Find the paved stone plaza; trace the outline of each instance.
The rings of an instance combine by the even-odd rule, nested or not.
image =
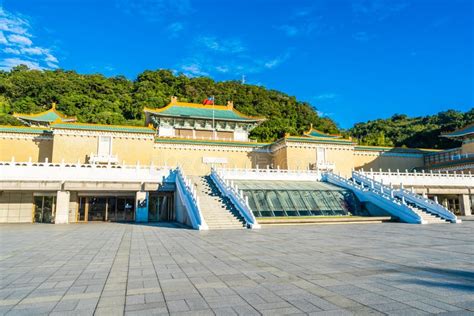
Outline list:
[[[200,232],[187,229],[129,224],[83,224],[59,225],[37,224],[0,225],[0,265],[1,271],[0,314],[100,315],[169,314],[191,315],[316,314],[342,315],[349,314],[378,314],[411,315],[438,313],[461,315],[474,314],[474,221],[456,225],[373,224],[293,226],[264,228],[258,231],[242,230]]]

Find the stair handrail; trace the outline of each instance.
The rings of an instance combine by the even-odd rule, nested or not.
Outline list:
[[[244,197],[243,192],[236,187],[238,186],[234,186],[232,182],[226,182],[216,169],[211,168],[211,178],[222,194],[228,198],[239,212],[246,222],[247,226],[252,229],[257,229],[261,228],[256,219],[249,205],[247,197]]]
[[[360,181],[370,185],[371,182],[376,190],[392,190],[394,195],[399,198],[412,203],[421,208],[425,208],[427,212],[438,216],[453,223],[459,223],[461,222],[454,213],[440,204],[435,201],[429,199],[413,192],[407,190],[403,188],[403,184],[399,189],[393,189],[380,182],[370,178],[364,174],[362,174],[356,171],[353,171],[352,177],[357,180],[355,181]]]
[[[398,217],[403,218],[404,221],[411,223],[418,223],[422,224],[425,223],[422,218],[403,201],[395,198],[393,190],[381,191],[373,186],[365,186],[356,182],[354,178],[348,179],[330,172],[325,172],[327,173],[323,173],[323,180],[334,184],[340,186],[351,189],[357,193],[367,195],[384,203],[396,204],[398,208]]]
[[[453,223],[459,223],[461,222],[454,213],[440,204],[434,201],[424,197],[420,195],[409,191],[405,189],[400,189],[395,191],[395,195],[399,197],[404,197],[408,201],[420,206],[426,209],[429,213],[437,215],[444,219],[448,220]]]
[[[183,197],[182,201],[188,211],[188,214],[194,229],[203,230],[209,230],[208,226],[205,221],[200,208],[199,203],[199,199],[195,190],[190,180],[186,178],[182,171],[180,167],[175,168],[176,176],[176,181],[177,193]]]

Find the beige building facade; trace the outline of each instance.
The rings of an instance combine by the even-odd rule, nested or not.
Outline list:
[[[61,115],[54,108],[44,114],[27,115],[15,114],[31,126],[0,126],[0,161],[64,164],[123,165],[180,167],[189,176],[209,174],[211,167],[247,169],[278,169],[331,171],[350,178],[352,170],[408,171],[434,168],[455,161],[453,157],[459,157],[462,163],[470,163],[474,149],[472,134],[468,131],[462,135],[463,143],[462,148],[446,151],[418,149],[361,146],[349,139],[345,139],[337,135],[329,135],[311,128],[303,136],[288,135],[271,143],[252,142],[248,133],[264,119],[245,116],[234,110],[232,103],[222,106],[181,103],[174,97],[168,106],[162,109],[146,109],[147,127],[90,124],[78,123]],[[38,192],[23,190],[12,190],[0,192],[0,222],[33,222],[39,205],[45,209],[54,208],[57,188]],[[71,191],[69,200],[71,204],[70,218],[74,221],[81,221],[80,213],[84,216],[97,201],[97,196],[106,197],[101,203],[113,205],[116,214],[120,207],[121,217],[126,218],[126,204],[135,199],[135,191],[100,192],[95,195],[93,186],[88,192]],[[105,221],[109,217],[101,215]]]

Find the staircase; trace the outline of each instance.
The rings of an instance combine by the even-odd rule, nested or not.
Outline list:
[[[246,227],[245,221],[229,200],[225,197],[223,197],[209,176],[190,176],[191,181],[195,187],[197,195],[199,199],[199,203],[202,215],[210,230],[211,229],[242,229]]]
[[[418,224],[447,223],[447,222],[458,223],[456,216],[440,205],[434,202],[410,192],[403,190],[396,190],[381,183],[368,178],[353,171],[353,175],[351,179],[347,179],[331,173],[325,173],[323,176],[324,181],[352,190],[361,202],[370,202],[397,218],[402,222]]]
[[[418,208],[414,206],[410,206],[408,207],[414,211],[412,212],[414,212],[421,217],[422,221],[426,222],[428,224],[432,224],[447,223],[447,221],[435,215],[431,214],[427,212],[422,209]]]

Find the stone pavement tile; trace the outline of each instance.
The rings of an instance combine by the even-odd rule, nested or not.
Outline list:
[[[126,305],[125,307],[125,311],[132,311],[151,310],[155,310],[162,309],[167,310],[167,307],[165,302],[156,302],[152,303],[142,304]]]
[[[86,309],[90,309],[91,308],[95,309],[99,300],[98,296],[97,298],[91,298],[83,299],[79,299],[79,301],[76,307],[76,310]]]
[[[288,302],[297,308],[301,311],[308,313],[308,312],[312,312],[321,311],[322,309],[312,304],[305,300],[301,299],[302,300],[289,300]]]
[[[238,315],[237,312],[230,307],[223,307],[221,308],[216,308],[212,309],[215,315],[218,316],[231,316]]]
[[[404,304],[400,302],[390,302],[392,303],[374,304],[370,304],[369,306],[381,312],[385,312],[397,310],[407,309],[412,308],[408,305]]]
[[[470,316],[474,315],[474,312],[465,310],[459,310],[457,311],[452,311],[440,313],[436,314],[439,316]]]
[[[233,296],[217,297],[213,297],[205,298],[206,301],[211,308],[217,308],[230,307],[244,305],[249,305],[240,296],[236,295],[231,295]]]
[[[53,311],[55,312],[60,311],[71,311],[75,309],[79,303],[79,300],[60,300],[56,306],[55,306]]]
[[[311,297],[307,298],[308,301],[319,308],[323,309],[324,310],[335,310],[340,309],[340,307],[334,304],[333,304],[326,300],[313,295]]]
[[[473,300],[460,302],[454,304],[457,306],[463,308],[467,310],[474,311],[474,299]],[[474,294],[473,297],[474,298]]]
[[[92,309],[84,309],[69,311],[54,311],[49,314],[51,316],[89,316],[94,314],[94,308],[90,308]]]
[[[7,312],[7,315],[14,314],[20,314],[24,313],[32,315],[31,314],[33,310],[35,314],[40,314],[47,313],[51,312],[54,308],[56,304],[56,302],[49,302],[47,303],[43,303],[23,304],[19,304],[12,308],[8,314]]]
[[[338,310],[325,311],[315,312],[308,313],[308,315],[313,316],[350,316],[355,314],[347,310],[341,309]]]
[[[413,308],[409,309],[404,309],[400,310],[390,311],[384,312],[388,315],[401,316],[409,316],[426,315],[430,315],[430,313],[423,311],[422,311],[418,309]]]
[[[123,306],[125,303],[125,297],[124,295],[121,295],[117,296],[105,296],[107,297],[101,296],[101,297],[98,303],[98,308],[106,307]]]
[[[353,306],[346,308],[346,310],[351,312],[355,315],[385,315],[385,313],[380,312],[374,309],[367,306]]]
[[[175,312],[169,314],[175,316],[211,316],[215,315],[213,311],[214,310],[209,309],[207,310],[192,311],[180,312]]]
[[[261,311],[266,310],[284,308],[290,308],[294,306],[289,303],[289,302],[284,301],[280,301],[280,302],[273,303],[269,303],[259,304],[252,305],[252,307],[261,312]]]
[[[190,310],[202,310],[209,309],[209,306],[206,301],[202,298],[190,298],[192,299],[187,299],[185,300]]]
[[[438,313],[446,311],[446,310],[438,308],[428,304],[424,303],[420,301],[408,301],[404,303],[406,304],[416,308],[429,313]]]
[[[189,311],[190,309],[185,300],[181,300],[169,301],[167,299],[166,304],[170,313],[174,312],[178,312]]]
[[[124,311],[122,306],[117,306],[115,307],[99,307],[95,310],[94,315],[99,316],[116,316],[123,315]]]
[[[126,298],[126,305],[143,304],[145,304],[145,296],[144,294],[141,294],[137,295],[127,295]]]
[[[243,315],[247,316],[252,315],[260,315],[260,313],[250,306],[246,305],[243,305],[239,306],[235,306],[231,308],[239,315]]]
[[[328,302],[340,307],[344,308],[352,306],[364,306],[358,302],[352,300],[345,297],[346,296],[339,295],[335,295],[333,296],[328,296],[324,297],[324,300],[328,301]]]

